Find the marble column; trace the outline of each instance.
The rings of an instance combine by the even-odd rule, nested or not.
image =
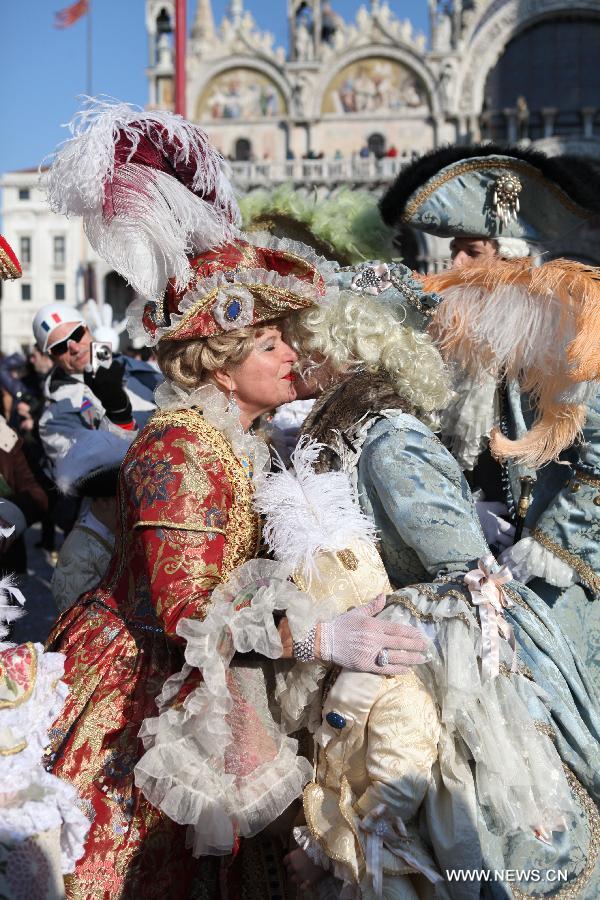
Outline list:
[[[545,139],[553,136],[554,132],[555,118],[558,111],[557,108],[551,107],[545,107],[540,110],[543,118],[543,135]]]
[[[585,107],[581,110],[583,118],[583,134],[584,138],[592,138],[594,129],[594,117],[597,109],[593,107]]]
[[[518,138],[517,129],[517,110],[514,108],[505,108],[503,112],[506,119],[506,138],[507,142],[512,143],[516,142]]]

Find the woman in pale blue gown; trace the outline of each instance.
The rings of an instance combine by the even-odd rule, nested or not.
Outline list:
[[[404,266],[340,270],[342,297],[338,306],[298,317],[292,337],[305,359],[312,360],[309,380],[326,384],[303,428],[303,433],[327,445],[319,460],[320,471],[342,467],[353,474],[361,507],[377,524],[382,558],[394,588],[429,582],[432,607],[448,590],[464,589],[463,576],[490,553],[481,529],[469,487],[456,461],[427,425],[434,424],[433,410],[444,400],[445,377],[440,357],[423,331],[423,323],[440,298],[424,294]],[[570,896],[594,898],[600,889],[596,868],[599,820],[595,805],[600,797],[600,716],[586,671],[543,600],[525,586],[512,580],[506,591],[511,606],[504,610],[505,619],[514,628],[519,672],[533,679],[541,690],[530,699],[530,712],[542,730],[553,738],[579,800],[577,818],[555,846],[555,855],[533,838],[510,849],[515,868],[568,869]],[[431,617],[428,610],[411,608],[405,594],[397,590],[395,602],[406,605],[407,621],[414,625]],[[491,870],[495,860],[505,859],[491,833],[482,855]],[[560,896],[560,888],[550,875],[532,886],[543,896]],[[492,896],[512,896],[508,882],[500,881],[485,886]],[[403,346],[395,347],[388,335],[402,333]]]

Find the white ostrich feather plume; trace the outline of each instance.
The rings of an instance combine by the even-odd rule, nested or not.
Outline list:
[[[314,464],[322,448],[322,444],[306,439],[300,442],[291,457],[291,469],[286,471],[281,462],[281,470],[268,475],[257,489],[254,500],[256,508],[265,518],[263,536],[267,545],[277,560],[287,563],[294,570],[312,571],[317,553],[343,550],[355,541],[373,542],[376,538],[376,527],[362,512],[355,498],[349,475],[344,472],[315,473]]]
[[[55,212],[83,217],[84,228],[93,248],[143,296],[155,298],[163,292],[168,279],[173,277],[179,290],[184,289],[191,277],[187,254],[202,252],[237,236],[240,216],[230,179],[230,167],[199,127],[170,112],[155,110],[147,111],[135,106],[110,100],[87,98],[86,106],[69,125],[73,137],[63,143],[51,158],[50,167],[43,180],[50,206]],[[130,161],[142,137],[146,138],[162,153],[167,141],[175,163],[195,164],[191,190],[171,175]],[[131,144],[129,160],[115,169],[115,145],[123,134]],[[107,219],[103,211],[108,184],[115,214]],[[192,191],[214,198],[209,203]]]
[[[12,622],[21,617],[24,613],[23,607],[25,603],[25,598],[22,592],[17,588],[12,576],[6,576],[0,579],[0,642],[2,642],[8,633],[8,625]]]
[[[517,375],[520,369],[534,369],[553,376],[564,364],[567,344],[575,337],[575,317],[570,311],[562,307],[558,297],[549,292],[543,297],[533,296],[519,284],[503,284],[491,291],[477,286],[456,286],[443,290],[443,301],[438,308],[435,319],[439,334],[437,341],[442,347],[459,337],[470,349],[469,369],[479,371],[483,367],[493,375],[505,370],[512,376]],[[491,355],[488,359],[481,348],[490,349]]]

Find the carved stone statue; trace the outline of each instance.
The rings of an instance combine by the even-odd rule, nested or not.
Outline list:
[[[300,61],[311,61],[314,57],[314,51],[311,33],[308,26],[305,21],[302,19],[296,23],[294,39],[295,58]]]
[[[306,116],[305,103],[305,98],[306,80],[303,76],[298,75],[292,85],[292,109],[293,113],[297,118],[301,119]]]

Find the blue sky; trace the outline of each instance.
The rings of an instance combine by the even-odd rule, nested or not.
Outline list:
[[[2,0],[2,44],[0,90],[0,106],[3,124],[0,142],[0,173],[16,169],[35,167],[68,134],[60,126],[70,119],[79,106],[77,97],[86,90],[86,27],[85,18],[63,31],[53,28],[54,14],[73,0]],[[94,93],[101,93],[144,105],[147,99],[147,83],[145,75],[148,53],[144,20],[145,0],[91,0],[93,8]],[[245,0],[246,8],[251,10],[260,27],[275,33],[277,43],[286,45],[286,0]],[[402,18],[410,18],[416,29],[427,31],[427,0],[390,0],[391,8]],[[333,8],[346,19],[352,19],[362,0],[333,0]],[[228,4],[228,0],[213,0],[215,19],[219,23]],[[188,0],[188,23],[192,20],[197,0]]]

